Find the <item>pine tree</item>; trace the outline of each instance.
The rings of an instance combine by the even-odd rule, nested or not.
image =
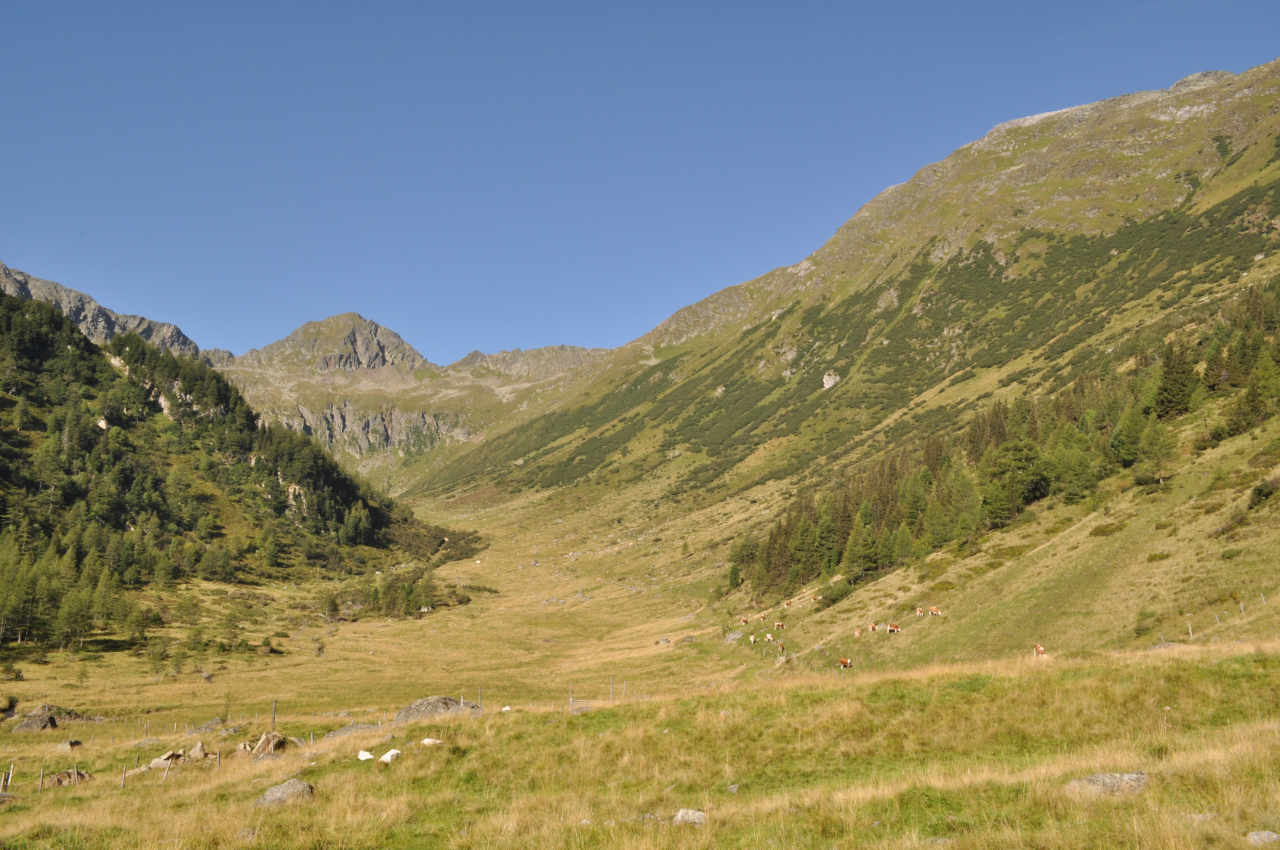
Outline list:
[[[1157,478],[1163,485],[1165,468],[1176,452],[1177,446],[1177,441],[1166,426],[1153,414],[1144,430],[1141,441],[1141,449],[1144,460],[1151,465]]]
[[[1154,402],[1154,409],[1157,416],[1163,420],[1181,415],[1189,411],[1191,398],[1194,387],[1195,374],[1186,351],[1182,346],[1169,343],[1165,348],[1160,379]]]
[[[1131,405],[1123,414],[1110,442],[1110,446],[1113,453],[1122,466],[1129,467],[1139,459],[1141,435],[1146,425],[1145,419],[1137,405]]]
[[[852,580],[875,569],[877,552],[876,551],[877,542],[871,520],[872,515],[869,502],[864,501],[858,515],[854,521],[842,562],[847,576]]]
[[[1215,341],[1211,346],[1206,358],[1206,362],[1203,380],[1205,385],[1211,392],[1216,391],[1226,386],[1229,380],[1228,362],[1223,354],[1223,346]]]

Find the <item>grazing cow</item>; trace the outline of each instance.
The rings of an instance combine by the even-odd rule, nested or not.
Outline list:
[[[766,635],[764,639],[766,642],[774,642],[774,638],[772,634],[770,633],[766,633]]]
[[[1045,656],[1046,652],[1043,646],[1037,643],[1033,648],[1033,657],[1039,658]]]
[[[774,622],[774,628],[780,630],[784,629],[785,627],[784,623],[780,622]]]
[[[855,638],[857,638],[861,636],[862,630],[860,629],[855,629]]]
[[[839,666],[842,668],[849,668],[852,666],[851,659],[841,658],[843,659],[839,659]]]
[[[915,610],[915,615],[918,617],[923,617],[925,614],[924,608],[918,607]]]
[[[874,632],[878,630],[878,627],[876,623],[872,622],[868,627],[868,632]]]
[[[790,600],[789,600],[784,603],[784,607],[790,607],[792,603]]]
[[[942,614],[938,607],[934,606],[930,606],[928,610],[930,616],[941,616]]]
[[[741,619],[742,624],[748,624],[749,622],[749,618],[745,617]]]
[[[785,656],[785,645],[779,642],[777,645],[780,655]]]
[[[766,619],[766,615],[765,614],[761,614],[759,618],[761,620],[759,621],[764,621]]]
[[[756,641],[756,637],[754,634],[750,635],[750,642],[753,646]]]
[[[887,629],[888,633],[899,633],[901,630],[900,625],[895,623],[889,623]]]

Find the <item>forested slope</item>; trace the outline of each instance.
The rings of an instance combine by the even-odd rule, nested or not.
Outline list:
[[[263,426],[239,392],[212,368],[152,347],[132,333],[118,336],[100,350],[52,305],[0,295],[0,516],[0,644],[77,641],[96,631],[124,633],[140,640],[155,613],[135,603],[137,590],[164,590],[193,579],[240,584],[367,572],[403,561],[418,561],[418,579],[429,563],[465,556],[475,547],[475,537],[421,524],[405,508],[356,481],[311,439],[278,426]],[[432,601],[401,593],[398,614]]]

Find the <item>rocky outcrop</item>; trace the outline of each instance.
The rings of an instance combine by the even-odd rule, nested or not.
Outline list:
[[[408,452],[425,452],[439,444],[461,442],[473,436],[462,416],[450,412],[401,411],[395,408],[374,412],[362,411],[349,399],[316,412],[298,405],[294,411],[281,411],[276,414],[277,421],[291,429],[314,436],[331,449],[343,449],[358,456],[370,451],[396,448]]]
[[[1128,774],[1113,773],[1095,774],[1068,782],[1065,787],[1068,792],[1078,796],[1091,797],[1113,797],[1137,793],[1144,789],[1149,778],[1145,772],[1127,773]]]
[[[463,714],[473,716],[479,716],[482,712],[477,704],[451,697],[438,695],[419,699],[397,712],[393,721],[397,723],[411,722],[430,719],[444,715],[454,715]]]
[[[0,291],[19,298],[42,301],[52,304],[79,327],[89,339],[100,345],[122,333],[133,332],[148,342],[181,355],[194,356],[200,353],[199,347],[176,326],[134,315],[120,314],[103,307],[87,295],[53,282],[33,277],[0,263]]]

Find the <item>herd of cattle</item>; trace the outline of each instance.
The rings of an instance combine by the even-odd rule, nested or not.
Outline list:
[[[940,609],[936,606],[916,607],[915,614],[918,618],[942,616]],[[780,653],[785,653],[785,647],[771,632],[764,635],[763,642],[776,644]],[[1046,657],[1046,651],[1042,645],[1035,643],[1032,652],[1034,658]],[[883,626],[887,632],[892,634],[901,632],[901,626],[894,622],[889,622]],[[837,665],[842,668],[852,668],[852,659],[840,658]],[[881,626],[872,621],[866,628],[867,633],[880,631]],[[785,622],[774,621],[773,629],[780,631],[785,629]],[[757,640],[756,634],[751,634],[748,639],[753,647]],[[854,629],[855,638],[861,637],[864,629]],[[741,624],[750,625],[750,617],[742,617]],[[816,602],[824,598],[822,595],[813,595],[811,601]],[[794,600],[788,600],[783,603],[783,607],[791,607]],[[761,613],[758,621],[765,621],[768,613]]]

